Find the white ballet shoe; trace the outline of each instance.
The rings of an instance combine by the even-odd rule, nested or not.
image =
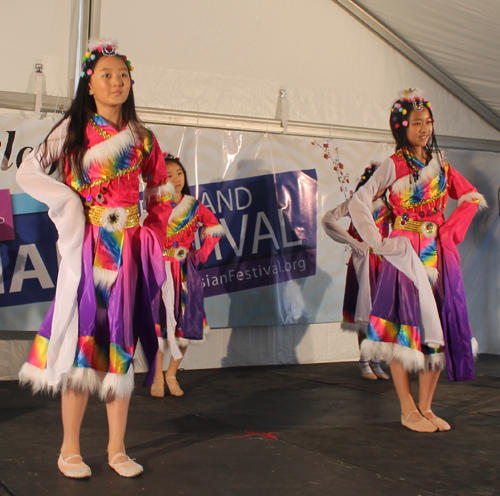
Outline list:
[[[117,453],[112,460],[108,462],[110,467],[114,469],[119,475],[123,477],[130,478],[138,476],[143,473],[143,467],[132,459],[129,458],[126,454],[122,453]],[[121,462],[115,462],[115,460],[120,457],[126,458],[126,460]]]
[[[83,462],[81,455],[77,454],[69,456],[65,461],[61,453],[58,460],[58,467],[62,474],[66,477],[79,479],[83,478],[87,478],[91,476],[91,471],[90,467]],[[76,457],[80,458],[80,462],[76,463],[70,463],[68,461]]]

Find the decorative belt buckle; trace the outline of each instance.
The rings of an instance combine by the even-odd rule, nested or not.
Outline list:
[[[423,221],[421,228],[421,231],[424,237],[429,238],[435,238],[437,237],[438,229],[438,225],[433,222],[427,221]]]
[[[101,219],[101,226],[109,232],[113,232],[118,231],[125,229],[127,222],[127,211],[121,207],[115,208],[109,208],[105,210],[102,214]]]
[[[180,247],[178,248],[177,248],[174,254],[174,258],[179,261],[182,261],[186,259],[189,252],[185,247]]]

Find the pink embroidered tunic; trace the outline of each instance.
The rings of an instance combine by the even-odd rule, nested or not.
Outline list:
[[[203,339],[203,332],[208,330],[205,314],[203,308],[203,293],[200,276],[195,268],[206,261],[220,239],[224,234],[224,230],[211,210],[190,195],[185,195],[177,206],[172,201],[173,209],[169,218],[163,251],[166,266],[167,282],[163,291],[163,300],[171,303],[162,306],[160,322],[157,331],[161,347],[166,339],[174,357],[182,358],[178,345],[187,345],[190,340],[199,341]],[[202,244],[198,250],[193,250],[195,235],[200,230]]]

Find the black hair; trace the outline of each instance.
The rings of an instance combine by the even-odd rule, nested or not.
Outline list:
[[[186,171],[179,158],[180,157],[174,157],[174,156],[170,154],[166,154],[165,156],[164,154],[165,164],[172,163],[176,163],[181,169],[184,175],[184,185],[181,191],[182,195],[191,195],[191,193],[189,187],[187,175]]]
[[[363,173],[354,191],[358,191],[358,189],[364,185],[373,175],[377,169],[377,168],[379,164],[374,163],[370,163],[372,164],[366,168]]]
[[[63,146],[61,159],[68,159],[70,164],[73,175],[83,182],[84,178],[82,166],[83,157],[87,148],[88,143],[85,131],[90,116],[97,112],[96,104],[93,96],[89,94],[89,87],[88,85],[91,75],[85,74],[79,81],[76,93],[70,107],[65,113],[62,119],[54,126],[40,146],[43,151],[43,157],[47,152],[47,140],[51,133],[56,129],[67,119],[69,119],[68,131]],[[138,134],[142,125],[136,113],[133,89],[132,83],[127,100],[122,104],[122,120]],[[92,74],[97,63],[105,55],[96,49],[90,53],[94,58],[90,58],[85,61],[85,72],[90,70]],[[124,62],[130,78],[131,78],[129,63],[125,56],[117,54],[112,56],[120,57]]]
[[[426,108],[429,112],[430,118],[434,121],[431,104],[424,99],[415,98],[413,99],[401,99],[395,102],[391,110],[390,121],[390,126],[392,134],[396,142],[396,153],[400,150],[411,152],[412,147],[407,138],[407,132],[411,113],[421,111]],[[426,163],[430,163],[434,150],[439,157],[440,153],[433,126],[432,136],[424,148],[424,152]]]

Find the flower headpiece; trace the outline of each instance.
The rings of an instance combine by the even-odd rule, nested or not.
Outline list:
[[[399,94],[399,99],[394,104],[391,111],[391,123],[397,130],[401,125],[406,128],[409,124],[406,116],[411,108],[408,104],[411,103],[414,110],[419,112],[423,110],[425,105],[432,110],[432,104],[424,98],[422,90],[417,88],[415,89],[410,88],[410,89],[401,91]]]
[[[80,75],[82,78],[89,77],[93,74],[93,68],[97,60],[102,56],[119,56],[124,60],[130,72],[135,69],[125,55],[120,54],[117,52],[118,44],[116,41],[109,39],[91,39],[89,41],[88,50],[82,58],[82,71]]]
[[[180,158],[178,157],[176,157],[171,154],[167,152],[164,152],[163,154],[165,162],[171,161],[178,162],[180,161]]]

